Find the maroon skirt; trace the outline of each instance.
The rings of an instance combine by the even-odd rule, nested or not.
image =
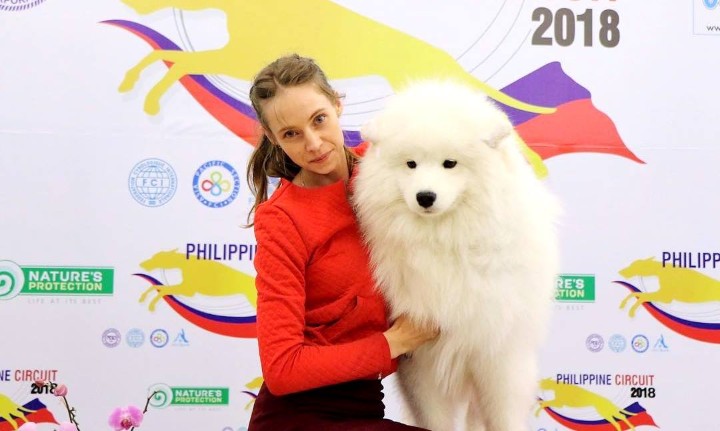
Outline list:
[[[380,380],[358,380],[346,383],[280,396],[272,395],[263,383],[254,405],[248,431],[297,431],[308,430],[319,431],[417,431],[425,429],[402,424],[384,418],[383,388]]]

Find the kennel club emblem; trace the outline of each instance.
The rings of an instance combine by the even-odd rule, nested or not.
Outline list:
[[[283,1],[236,0],[218,1],[199,0],[191,4],[178,0],[121,0],[139,15],[147,15],[163,9],[202,11],[208,9],[219,9],[226,15],[228,44],[216,49],[202,51],[184,50],[166,36],[140,23],[124,20],[109,20],[103,22],[126,30],[147,42],[153,50],[127,71],[119,86],[119,92],[133,92],[145,68],[157,62],[163,62],[169,69],[144,97],[144,111],[155,116],[162,108],[164,94],[178,82],[212,115],[232,132],[247,142],[256,143],[257,122],[251,107],[210,81],[208,76],[221,75],[248,81],[266,64],[292,49],[302,55],[315,58],[332,79],[342,79],[375,76],[382,77],[396,91],[407,81],[437,76],[445,76],[482,91],[498,102],[512,120],[514,126],[527,145],[523,151],[539,177],[547,175],[544,159],[577,151],[612,154],[643,163],[624,143],[611,119],[593,105],[590,92],[567,75],[559,62],[550,62],[499,89],[492,87],[467,71],[448,53],[419,38],[357,13],[329,0]],[[356,146],[362,141],[357,130],[345,130],[348,146]],[[300,17],[306,25],[286,26],[286,22],[295,22]],[[336,47],[343,47],[347,52],[340,56]],[[428,3],[427,7],[442,7]]]

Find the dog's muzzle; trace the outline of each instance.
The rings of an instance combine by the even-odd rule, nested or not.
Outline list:
[[[428,208],[433,205],[437,197],[435,193],[430,191],[421,191],[416,194],[416,199],[419,205],[424,208]]]

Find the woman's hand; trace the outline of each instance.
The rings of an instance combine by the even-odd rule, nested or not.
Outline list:
[[[398,317],[389,329],[383,333],[389,343],[391,358],[395,358],[406,353],[412,352],[423,344],[435,338],[439,335],[439,329],[433,327],[423,326],[419,326],[410,321],[405,315]]]

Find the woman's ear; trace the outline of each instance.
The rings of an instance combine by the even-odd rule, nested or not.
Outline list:
[[[336,99],[336,112],[338,117],[342,114],[343,110],[343,106],[341,98],[338,96]]]

